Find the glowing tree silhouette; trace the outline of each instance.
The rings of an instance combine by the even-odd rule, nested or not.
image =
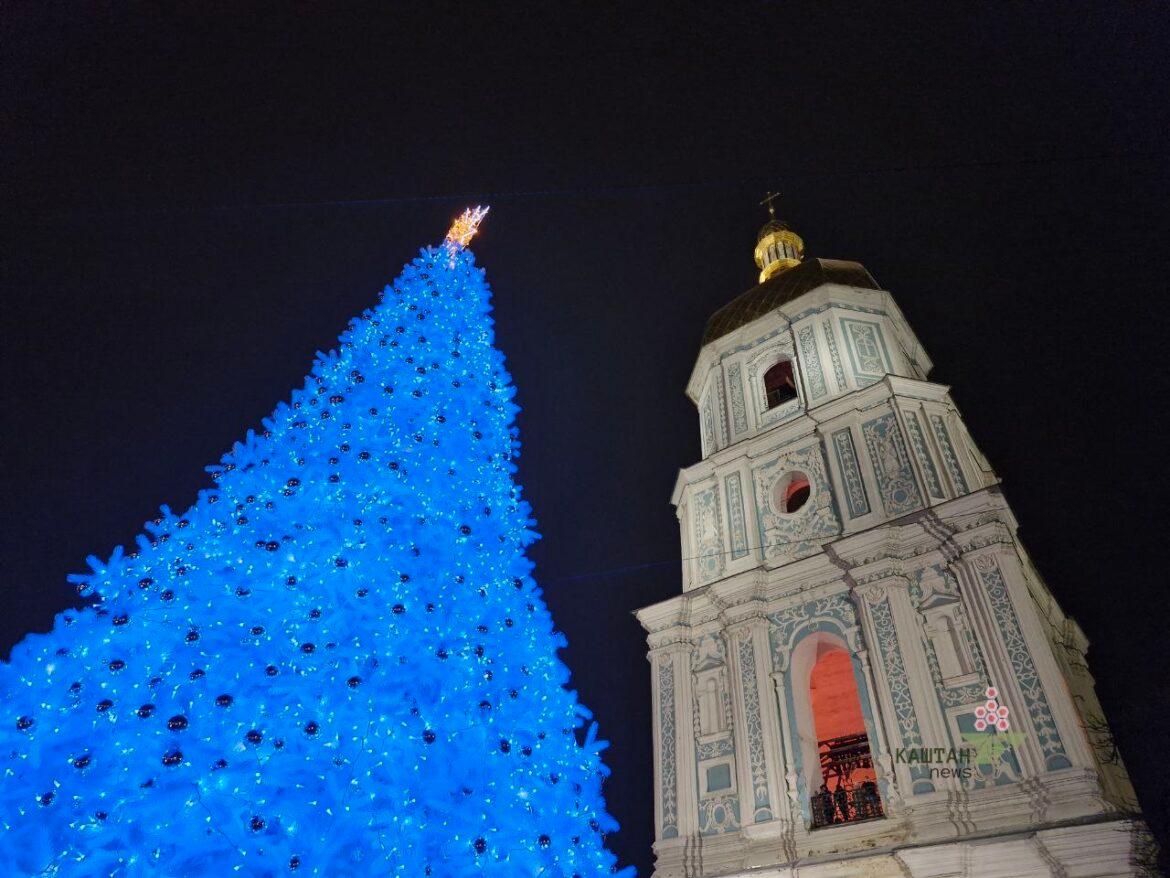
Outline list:
[[[211,469],[216,484],[180,515],[164,507],[132,553],[88,560],[93,571],[72,578],[95,605],[59,616],[50,634],[29,636],[0,669],[0,861],[8,875],[123,876],[563,876],[608,874],[614,866],[602,835],[616,828],[601,799],[602,748],[555,652],[563,643],[532,579],[523,548],[535,538],[530,512],[512,478],[518,448],[510,379],[492,339],[488,285],[466,245],[483,213],[468,212],[440,246],[422,250],[372,309],[353,321],[333,352],[318,357],[304,386]]]

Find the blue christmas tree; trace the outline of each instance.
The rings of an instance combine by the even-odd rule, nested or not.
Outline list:
[[[483,213],[468,212],[439,247],[423,249],[373,307],[351,323],[334,352],[319,355],[303,387],[210,469],[216,484],[180,515],[164,507],[131,553],[88,559],[92,571],[72,578],[94,605],[59,616],[51,633],[27,637],[0,670],[0,872],[24,876],[457,876],[596,876],[616,868],[602,835],[617,828],[602,802],[602,748],[555,652],[563,643],[540,596],[523,549],[537,536],[513,476],[518,449],[513,386],[493,342],[488,287],[466,244]]]

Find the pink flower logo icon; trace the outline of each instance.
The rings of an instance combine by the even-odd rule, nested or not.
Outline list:
[[[1004,733],[1011,727],[1008,719],[1009,709],[1005,706],[998,704],[998,690],[994,687],[988,687],[985,693],[987,700],[984,704],[980,705],[975,708],[976,719],[974,724],[975,730],[980,732],[990,729],[995,729]]]

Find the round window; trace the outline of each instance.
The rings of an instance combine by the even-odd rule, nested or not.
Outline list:
[[[809,500],[811,489],[809,478],[805,473],[798,471],[793,471],[780,478],[773,489],[773,500],[774,508],[782,514],[794,514],[803,508]]]

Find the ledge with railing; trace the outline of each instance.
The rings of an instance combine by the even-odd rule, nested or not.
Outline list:
[[[821,788],[810,796],[810,809],[812,816],[812,829],[884,817],[884,812],[877,785],[873,778],[873,765],[867,736],[863,733],[818,741],[822,777],[825,781]],[[864,775],[864,779],[853,778],[858,771]]]

